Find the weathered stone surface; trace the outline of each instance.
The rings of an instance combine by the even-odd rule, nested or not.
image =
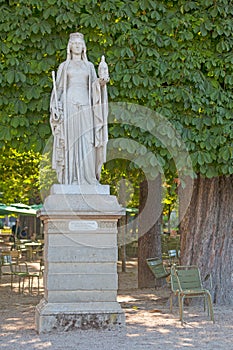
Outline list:
[[[35,319],[36,323],[36,327],[39,333],[58,332],[70,331],[77,329],[107,329],[111,330],[125,325],[125,317],[119,305],[114,302],[103,302],[61,303],[46,303],[44,299],[36,306],[36,315]]]
[[[116,248],[105,248],[78,246],[68,246],[62,248],[58,246],[59,247],[52,247],[48,249],[48,260],[52,262],[59,262],[57,261],[64,262],[111,262],[116,261],[117,257],[117,253]]]
[[[75,219],[74,221],[72,217],[70,221],[67,221],[67,217],[65,216],[62,220],[62,213],[59,217],[59,221],[57,218],[56,222],[49,221],[47,224],[47,229],[50,234],[55,234],[59,232],[61,232],[64,234],[70,234],[71,236],[76,233],[77,233],[77,229],[76,231],[70,229],[70,223],[77,221],[77,217],[75,215]],[[97,222],[98,228],[94,231],[97,233],[105,233],[109,234],[118,232],[117,231],[117,226],[115,221],[110,221],[98,220]],[[88,231],[93,233],[93,229]],[[89,230],[84,230],[86,232]]]
[[[102,291],[93,290],[95,291],[85,290],[82,291],[78,290],[73,290],[69,291],[67,290],[61,291],[57,291],[49,290],[49,292],[45,293],[45,300],[49,303],[57,303],[63,300],[63,303],[87,302],[91,300],[95,302],[115,302],[115,301],[117,297],[117,291],[115,290],[106,291],[100,290]]]
[[[87,275],[83,274],[75,273],[70,274],[68,271],[66,274],[53,274],[49,273],[47,277],[47,282],[46,286],[48,290],[65,290],[63,291],[70,290],[117,290],[117,276],[114,274],[108,274],[104,273],[100,274],[91,274],[91,273]]]
[[[109,195],[110,193],[110,186],[108,185],[102,185],[98,183],[94,185],[67,185],[61,184],[63,185],[54,184],[51,188],[50,193],[53,194],[100,194],[104,194]]]
[[[104,248],[115,247],[117,244],[117,239],[116,234],[103,233],[95,232],[96,233],[82,232],[84,233],[80,233],[68,234],[64,233],[60,234],[61,233],[51,234],[49,237],[49,244],[51,247],[58,246],[64,247],[64,246],[68,247],[73,246],[79,247],[82,246],[87,247]]]
[[[111,273],[117,274],[117,266],[116,262],[105,262],[107,263],[99,262],[66,262],[62,262],[58,261],[60,262],[48,262],[49,266],[49,272],[52,274],[61,273],[67,273],[68,270],[70,274],[75,273],[77,273],[78,270],[80,274],[99,274],[103,273],[103,271],[108,274]]]
[[[89,200],[96,205],[99,203],[98,211],[86,202],[86,196],[78,194],[52,194],[46,200],[40,216],[44,223],[45,239],[45,249],[44,298],[36,309],[36,328],[39,333],[56,331],[65,331],[77,329],[100,328],[112,328],[124,325],[124,314],[117,300],[117,290],[118,286],[117,265],[118,252],[117,241],[117,220],[122,214],[122,209],[118,204],[115,197],[108,195],[87,195]]]
[[[83,194],[78,195],[74,194],[57,194],[53,195],[49,195],[46,199],[43,207],[40,212],[41,216],[46,215],[56,215],[60,215],[68,217],[76,217],[76,219],[83,219],[86,217],[92,217],[92,220],[95,220],[95,217],[106,216],[112,216],[110,215],[121,217],[124,213],[124,209],[119,205],[115,196],[107,195]]]

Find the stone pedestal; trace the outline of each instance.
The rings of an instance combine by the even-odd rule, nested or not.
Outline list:
[[[87,191],[86,187],[74,186],[56,185],[51,189],[51,193],[46,199],[43,207],[39,215],[44,224],[45,242],[44,298],[36,308],[36,329],[38,333],[65,331],[76,329],[103,328],[110,329],[124,325],[124,314],[117,300],[118,281],[117,276],[117,221],[124,214],[115,197],[108,194],[108,186],[89,186]]]

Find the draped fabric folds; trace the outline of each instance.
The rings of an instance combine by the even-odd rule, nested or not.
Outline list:
[[[56,170],[59,183],[64,184],[94,184],[98,183],[102,166],[106,159],[106,148],[108,137],[107,121],[108,111],[108,107],[107,90],[106,85],[101,85],[100,80],[97,76],[92,62],[81,62],[79,66],[75,66],[70,59],[60,65],[58,69],[56,81],[56,95],[53,88],[50,104],[50,122],[54,139],[53,144],[52,168]],[[57,95],[58,107],[55,97]]]

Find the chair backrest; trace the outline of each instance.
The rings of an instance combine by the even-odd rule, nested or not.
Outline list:
[[[146,260],[147,264],[152,272],[156,278],[157,279],[163,278],[167,277],[170,273],[166,270],[161,259],[159,258],[151,258]]]
[[[178,290],[181,291],[202,289],[202,284],[200,276],[200,272],[197,266],[172,266],[171,269],[171,287],[173,291],[174,292]]]

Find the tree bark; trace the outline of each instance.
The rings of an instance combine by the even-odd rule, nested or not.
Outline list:
[[[139,228],[138,251],[138,288],[148,288],[161,285],[161,280],[160,282],[156,281],[154,276],[148,267],[146,262],[146,258],[161,257],[161,215],[162,211],[161,204],[161,178],[159,175],[155,180],[151,181],[143,181],[140,186],[140,194],[139,217]]]
[[[212,276],[213,287],[211,291],[214,303],[219,304],[233,304],[233,208],[233,176],[228,177],[224,176],[208,179],[198,176],[194,183],[193,193],[190,204],[180,224],[181,244],[181,265],[196,265],[200,268],[202,279],[210,273]],[[180,206],[182,212],[182,189],[180,192],[181,197]]]

